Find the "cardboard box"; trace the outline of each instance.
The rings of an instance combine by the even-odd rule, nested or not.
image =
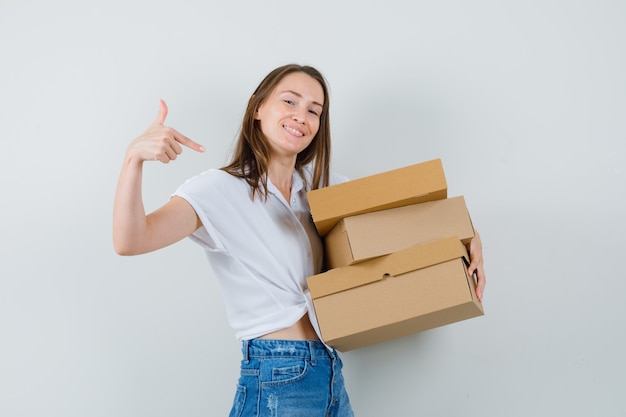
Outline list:
[[[311,191],[307,194],[313,220],[321,236],[325,236],[342,218],[369,212],[447,198],[447,186],[441,160],[436,159],[425,162],[319,189]]]
[[[475,281],[467,273],[468,256],[464,246],[458,238],[452,237],[409,248],[405,250],[342,268],[338,268],[307,278],[323,341],[340,351],[346,351],[378,343],[484,314],[482,306],[475,294]]]
[[[375,257],[385,255],[424,243],[456,235],[466,245],[474,236],[474,229],[463,196],[389,209],[344,218],[327,234],[324,241],[326,265],[328,269],[346,266]]]

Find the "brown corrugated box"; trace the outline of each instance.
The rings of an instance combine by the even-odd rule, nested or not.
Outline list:
[[[447,186],[441,160],[435,159],[429,161],[394,170],[311,191],[307,194],[314,222],[321,236],[325,235],[343,218],[359,214],[447,198]]]
[[[466,272],[468,257],[465,247],[457,237],[451,237],[413,247],[346,267],[334,269],[307,279],[322,337],[325,343],[341,351],[346,351],[378,343],[484,314],[481,304],[475,294],[475,281]]]
[[[326,265],[329,269],[341,267],[379,256],[386,255],[419,244],[451,236],[458,236],[465,245],[474,237],[474,229],[463,196],[422,203],[352,216],[343,219],[326,235],[324,242]]]

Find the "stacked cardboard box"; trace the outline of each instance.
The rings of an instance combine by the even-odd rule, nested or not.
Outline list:
[[[464,245],[474,237],[474,230],[463,197],[447,198],[447,186],[441,160],[437,159],[313,191],[308,194],[313,219],[324,240],[328,271],[308,278],[309,287],[324,342],[341,351],[347,351],[484,314],[482,307],[475,294],[475,281],[467,273],[468,256]]]

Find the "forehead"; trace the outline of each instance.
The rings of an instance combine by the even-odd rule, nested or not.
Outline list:
[[[274,94],[279,94],[287,92],[292,92],[297,94],[308,100],[323,104],[325,98],[323,89],[321,85],[317,80],[305,73],[301,72],[295,72],[287,75],[278,83],[274,89]]]

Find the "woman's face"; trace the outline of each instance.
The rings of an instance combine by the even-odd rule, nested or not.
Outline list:
[[[296,157],[298,153],[307,148],[317,133],[319,128],[321,114],[325,97],[322,87],[315,79],[303,72],[295,72],[287,75],[278,83],[270,95],[261,104],[256,113],[255,118],[260,121],[261,129],[264,135],[268,139],[272,157]]]

